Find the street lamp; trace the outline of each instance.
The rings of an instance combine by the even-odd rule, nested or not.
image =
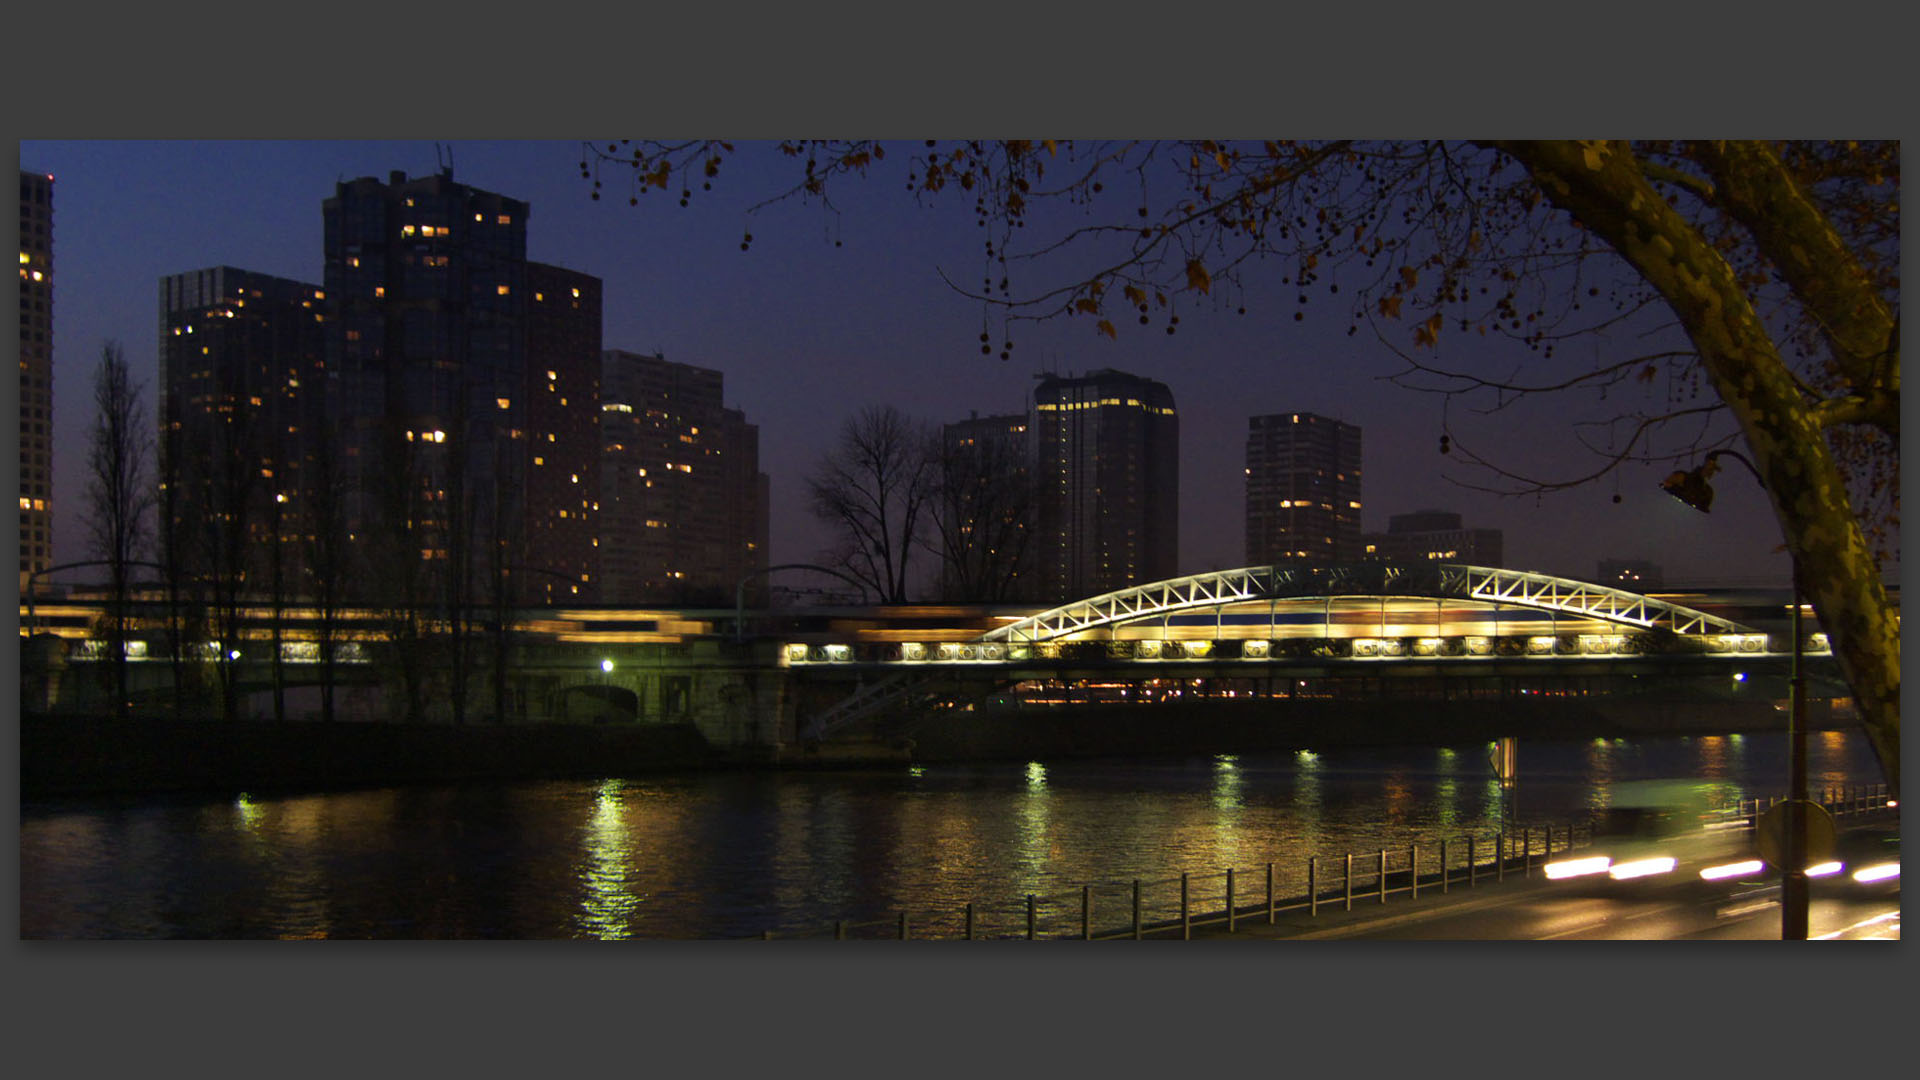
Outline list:
[[[1803,638],[1802,625],[1802,583],[1798,557],[1790,551],[1792,583],[1790,698],[1788,721],[1789,773],[1782,874],[1782,939],[1807,940],[1809,893],[1806,871],[1807,855],[1805,690],[1802,669]],[[1765,491],[1766,485],[1752,462],[1733,450],[1710,451],[1696,469],[1672,472],[1660,486],[1678,500],[1703,513],[1709,512],[1714,493],[1709,481],[1718,470],[1720,457],[1730,457],[1744,465]]]

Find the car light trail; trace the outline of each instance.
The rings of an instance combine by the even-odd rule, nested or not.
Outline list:
[[[1899,863],[1883,863],[1860,868],[1853,873],[1852,877],[1854,881],[1861,883],[1869,883],[1898,877],[1900,873]]]
[[[1613,865],[1607,873],[1615,880],[1625,880],[1670,872],[1676,866],[1676,860],[1672,857],[1661,856],[1640,859]]]
[[[1607,856],[1595,856],[1579,859],[1558,861],[1547,865],[1544,872],[1547,878],[1555,880],[1605,872],[1609,869],[1610,861]]]
[[[1718,880],[1758,873],[1763,869],[1764,865],[1760,860],[1749,860],[1741,862],[1705,868],[1698,872],[1701,878],[1707,880]]]

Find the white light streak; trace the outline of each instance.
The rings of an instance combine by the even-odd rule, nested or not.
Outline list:
[[[1610,877],[1616,880],[1625,880],[1671,872],[1677,863],[1673,857],[1663,856],[1656,856],[1613,865],[1608,872]]]
[[[1764,864],[1759,860],[1748,860],[1740,862],[1705,868],[1700,871],[1700,877],[1706,880],[1718,880],[1758,873],[1763,869]]]

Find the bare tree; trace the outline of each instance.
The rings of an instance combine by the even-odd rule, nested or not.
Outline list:
[[[344,642],[344,611],[349,593],[347,582],[353,570],[352,550],[347,531],[347,480],[342,467],[339,434],[329,429],[316,433],[308,480],[304,491],[306,528],[304,570],[309,581],[304,591],[315,609],[315,633],[320,669],[320,713],[323,723],[336,720],[336,688],[338,680],[338,653]]]
[[[90,433],[87,492],[89,533],[93,554],[109,566],[110,592],[105,627],[113,674],[115,715],[125,719],[130,707],[126,647],[131,626],[130,601],[132,567],[147,547],[154,496],[149,475],[147,415],[118,342],[105,342],[94,377],[95,418]]]
[[[162,416],[160,475],[157,504],[160,557],[166,588],[166,623],[174,718],[187,716],[189,697],[199,706],[203,658],[195,653],[194,646],[206,637],[206,618],[202,600],[193,531],[186,519],[183,430],[177,413]]]
[[[997,439],[958,439],[948,435],[931,448],[936,464],[928,545],[940,562],[940,595],[947,601],[969,603],[1005,603],[1029,598],[1034,585],[1031,541],[1035,502],[1030,466],[1022,449]]]
[[[1490,392],[1495,399],[1555,389],[1664,388],[1664,398],[1622,418],[1589,474],[1547,477],[1480,457],[1479,463],[1525,492],[1584,482],[1628,462],[1683,461],[1739,441],[1753,459],[1890,785],[1899,788],[1900,640],[1875,538],[1896,535],[1899,443],[1899,143],[1843,140],[1790,142],[1565,140],[1530,142],[1195,141],[1079,144],[1051,139],[917,144],[904,153],[909,185],[924,199],[956,194],[986,226],[1001,276],[970,294],[1011,324],[1026,318],[1085,317],[1107,338],[1135,319],[1176,332],[1180,313],[1233,296],[1244,306],[1251,266],[1274,265],[1286,303],[1333,295],[1355,316],[1350,332],[1402,322],[1416,356],[1459,331],[1519,342],[1545,366],[1561,343],[1659,320],[1687,347],[1596,359],[1584,372],[1547,371],[1532,380],[1418,364],[1456,382],[1447,392]],[[735,148],[718,140],[586,144],[581,172],[615,168],[631,177],[635,199],[654,188],[705,189],[679,180],[714,176]],[[795,163],[793,182],[757,206],[791,197],[826,201],[837,182],[876,170],[888,148],[875,142],[781,142],[777,151]],[[1041,283],[1016,293],[1013,273],[1038,275]],[[1048,219],[1038,208],[1065,204],[1072,212]]]
[[[373,602],[382,614],[384,655],[401,686],[402,718],[411,724],[426,720],[428,687],[432,677],[434,645],[429,604],[435,592],[434,537],[427,525],[431,482],[426,463],[401,423],[388,421],[382,434],[388,465],[372,478],[377,506],[375,519],[369,527],[368,566]]]
[[[207,582],[211,600],[211,621],[219,646],[213,660],[220,691],[222,718],[230,722],[243,718],[240,688],[244,657],[242,642],[248,621],[246,609],[256,561],[255,530],[266,522],[259,502],[263,493],[260,412],[248,406],[245,374],[236,367],[222,368],[221,406],[211,420],[208,453],[201,463],[205,475],[198,478],[202,497],[197,501],[201,514],[196,530],[199,563]]]
[[[927,451],[928,437],[921,426],[892,406],[868,406],[842,425],[837,446],[818,464],[808,482],[813,514],[834,528],[840,546],[831,556],[853,577],[874,590],[884,604],[905,602],[913,582],[910,573],[914,550],[920,545],[934,483],[934,468]]]
[[[471,435],[468,422],[466,393],[455,392],[449,424],[453,431],[439,434],[447,442],[436,444],[442,451],[443,477],[440,492],[441,542],[446,556],[441,578],[448,665],[448,692],[453,724],[462,726],[466,722],[469,698],[469,679],[477,652],[477,637],[472,624],[476,604],[473,542],[480,500],[471,497],[469,479]]]

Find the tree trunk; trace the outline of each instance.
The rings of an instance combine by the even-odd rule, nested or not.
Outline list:
[[[1624,144],[1590,145],[1573,142],[1495,143],[1527,166],[1548,198],[1614,247],[1674,309],[1720,396],[1736,420],[1780,522],[1788,548],[1803,571],[1805,589],[1855,697],[1856,707],[1890,788],[1897,795],[1899,783],[1900,641],[1879,569],[1861,527],[1844,478],[1792,374],[1733,271],[1702,234],[1676,212],[1647,181]]]

